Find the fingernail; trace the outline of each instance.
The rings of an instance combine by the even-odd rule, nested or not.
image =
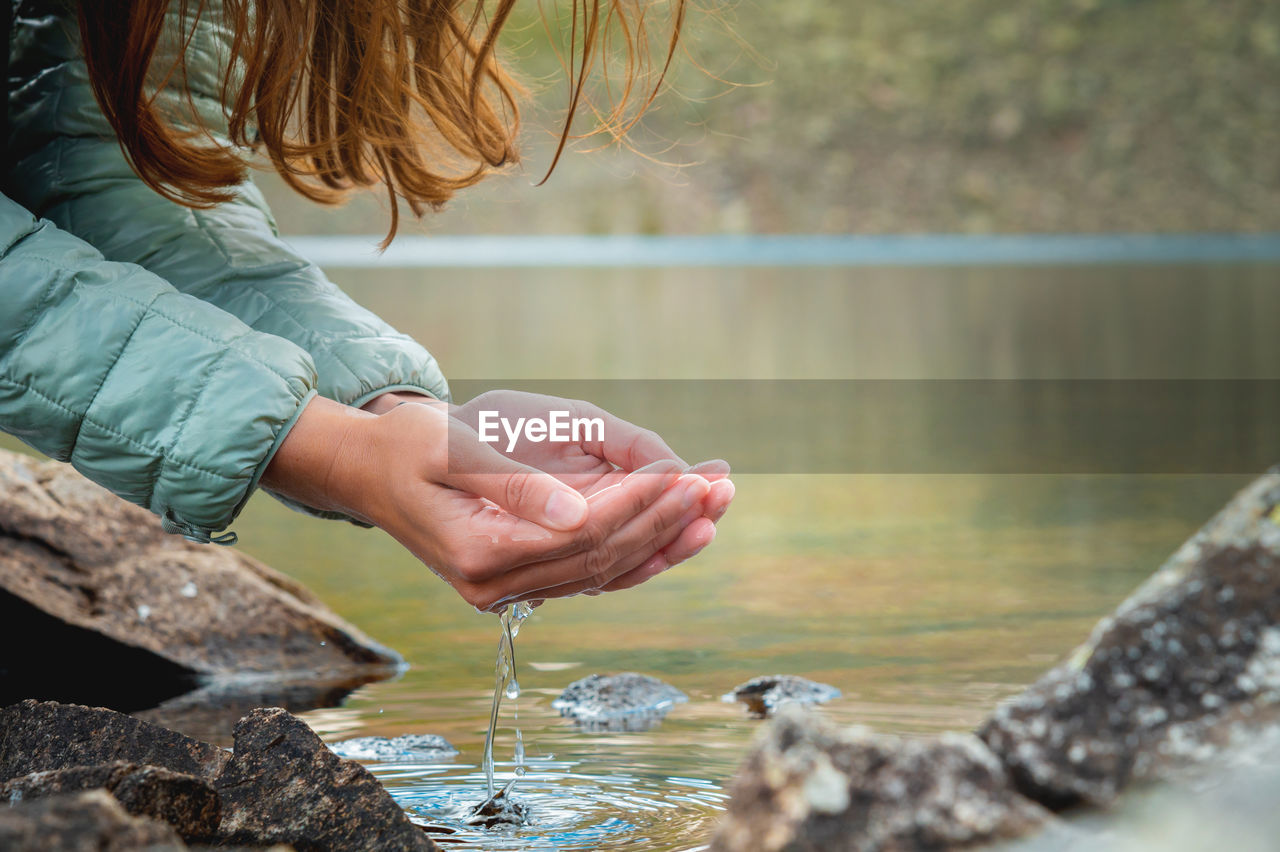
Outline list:
[[[709,484],[705,480],[698,476],[692,475],[684,486],[684,491],[682,495],[681,502],[682,508],[688,509],[704,497],[705,497],[709,489]]]
[[[585,520],[589,510],[586,500],[576,493],[557,489],[549,499],[545,508],[545,514],[548,521],[557,526],[567,529],[573,529],[580,525]]]
[[[685,471],[696,473],[705,477],[714,477],[718,479],[728,476],[731,471],[730,465],[725,461],[721,459],[717,459],[697,463],[691,466]]]
[[[669,475],[675,473],[679,473],[683,471],[683,467],[679,462],[669,459],[663,459],[644,466],[628,474],[628,478],[637,474],[660,474]]]

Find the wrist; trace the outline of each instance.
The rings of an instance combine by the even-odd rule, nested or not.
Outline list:
[[[263,486],[314,509],[342,512],[367,522],[361,499],[360,471],[366,467],[369,442],[361,437],[377,418],[374,414],[347,406],[322,397],[314,397],[307,405],[275,455],[260,481]]]

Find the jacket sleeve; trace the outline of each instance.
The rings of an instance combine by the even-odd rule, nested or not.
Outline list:
[[[86,177],[107,168],[115,173],[110,181],[60,179],[49,183],[40,213],[72,230],[112,260],[137,263],[172,284],[178,289],[231,313],[256,330],[291,340],[310,354],[318,371],[318,394],[357,407],[382,392],[411,390],[448,400],[448,385],[433,356],[421,345],[351,299],[318,268],[280,239],[264,199],[252,182],[236,187],[236,198],[210,209],[190,209],[163,198],[135,176],[113,142],[95,146],[95,162],[80,170],[62,172]],[[128,210],[128,222],[122,225],[115,211]]]
[[[0,427],[49,456],[72,463],[79,471],[117,494],[160,515],[166,529],[206,543],[234,519],[254,489],[271,458],[315,390],[315,368],[308,354],[292,342],[255,331],[221,309],[185,294],[136,265],[106,261],[93,247],[33,215],[4,195],[0,198]]]
[[[211,209],[194,210],[168,201],[145,185],[130,168],[90,86],[71,5],[51,0],[24,0],[16,17],[9,98],[11,125],[7,181],[13,199],[95,247],[107,260],[138,264],[185,294],[233,316],[253,330],[303,349],[315,364],[317,393],[357,407],[382,392],[411,389],[448,400],[448,387],[433,357],[421,346],[357,304],[279,238],[262,195],[249,181],[237,188],[235,199]],[[227,144],[220,72],[230,36],[211,3],[189,32],[175,3],[153,65],[166,68],[177,48],[188,52],[187,74],[157,93],[157,102],[168,114],[185,115],[193,108],[203,129],[217,144]],[[294,508],[328,519],[345,517],[282,500]]]

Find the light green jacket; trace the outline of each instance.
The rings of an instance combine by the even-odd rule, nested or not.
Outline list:
[[[386,390],[415,390],[446,399],[449,388],[428,351],[349,299],[315,267],[281,240],[262,196],[250,182],[238,187],[234,201],[203,211],[167,202],[133,173],[93,96],[80,50],[75,4],[69,0],[16,0],[9,44],[9,127],[0,200],[0,428],[54,458],[70,462],[89,478],[160,515],[167,529],[205,542],[231,523],[254,490],[267,464],[308,400],[316,393],[356,407]],[[225,110],[218,99],[230,35],[217,21],[216,1],[199,22],[189,46],[186,82],[202,123],[217,137],[226,132]],[[155,58],[155,68],[171,62],[178,15],[170,12],[170,30]],[[187,94],[171,87],[160,94],[161,106],[180,114]]]

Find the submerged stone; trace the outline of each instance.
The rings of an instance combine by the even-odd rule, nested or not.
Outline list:
[[[378,737],[362,737],[329,744],[329,748],[340,757],[359,761],[421,761],[432,762],[446,759],[460,753],[443,736],[428,734],[410,734],[392,738]]]
[[[763,718],[773,715],[780,706],[787,703],[810,705],[824,703],[840,696],[840,689],[792,675],[771,675],[754,678],[738,686],[721,699],[728,702],[738,701],[746,705],[748,714],[755,718]]]
[[[1016,837],[1037,829],[1053,819],[1047,810],[1017,793],[1000,762],[980,740],[969,734],[950,734],[924,741],[874,734],[863,728],[839,729],[798,706],[787,706],[763,729],[732,783],[727,811],[711,843],[712,852],[776,852],[783,850],[822,850],[826,852],[889,849],[937,849],[961,847]]]
[[[1280,473],[1273,471],[1251,484],[1183,546],[1144,585],[1097,626],[1085,644],[1020,695],[1001,706],[978,733],[1009,768],[1018,786],[1028,795],[1057,809],[1082,802],[1105,806],[1134,781],[1158,779],[1211,758],[1224,746],[1254,738],[1263,730],[1280,722],[1280,530],[1274,509],[1280,504]]]
[[[501,826],[523,826],[528,820],[528,811],[525,805],[511,798],[508,790],[504,789],[475,807],[466,819],[466,824],[487,828],[495,828]]]
[[[643,730],[658,724],[676,703],[686,702],[688,698],[683,692],[651,676],[635,673],[623,673],[614,675],[593,674],[570,684],[552,703],[552,707],[586,729]]]

